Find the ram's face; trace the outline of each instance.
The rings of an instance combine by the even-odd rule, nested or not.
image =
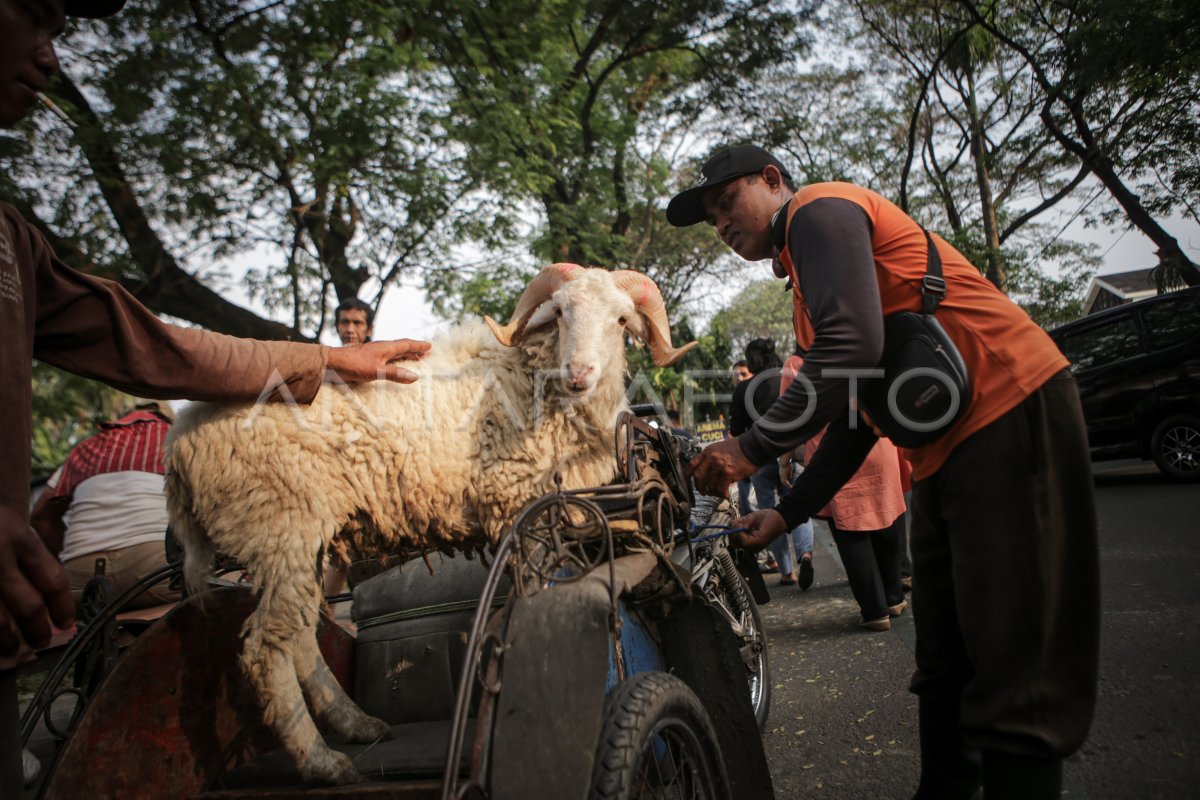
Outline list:
[[[558,376],[567,395],[583,398],[592,392],[605,376],[615,374],[622,376],[626,367],[624,334],[628,330],[638,337],[642,335],[643,324],[629,295],[612,286],[611,281],[595,281],[580,279],[566,284],[552,295],[535,313],[529,327],[554,324],[558,327],[559,354]]]

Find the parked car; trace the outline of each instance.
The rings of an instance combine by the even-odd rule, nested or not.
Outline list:
[[[1200,481],[1200,287],[1193,287],[1095,313],[1052,330],[1050,334],[1071,363],[1071,369],[1079,383],[1093,461],[1133,457],[1153,459],[1161,471],[1170,478],[1183,481]]]

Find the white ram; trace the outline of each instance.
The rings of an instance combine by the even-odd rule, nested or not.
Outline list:
[[[341,784],[361,779],[348,757],[327,748],[303,702],[346,741],[373,741],[388,731],[385,723],[363,713],[341,689],[318,652],[315,630],[322,597],[315,571],[320,552],[350,537],[359,549],[374,547],[386,552],[476,549],[495,543],[527,502],[554,489],[556,473],[568,489],[603,484],[614,478],[613,434],[616,415],[625,407],[625,333],[647,342],[657,365],[673,364],[694,344],[673,348],[663,298],[653,282],[639,273],[556,264],[541,271],[524,292],[509,324],[471,322],[435,339],[429,355],[416,366],[423,378],[413,386],[381,381],[351,387],[326,385],[308,407],[289,404],[194,404],[181,411],[168,440],[166,488],[172,524],[186,551],[185,574],[191,592],[202,590],[216,550],[233,556],[247,567],[262,597],[244,626],[242,665],[262,702],[265,719],[308,779]]]

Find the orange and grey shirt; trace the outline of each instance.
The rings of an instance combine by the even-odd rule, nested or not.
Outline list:
[[[745,454],[759,464],[808,440],[840,414],[849,414],[850,381],[844,372],[877,368],[883,353],[883,317],[902,311],[921,311],[921,287],[927,265],[927,245],[923,229],[895,205],[873,191],[846,183],[820,183],[803,187],[778,214],[775,227],[776,245],[792,287],[797,341],[806,354],[801,376],[750,431],[738,438]],[[958,444],[1017,405],[1068,363],[1046,333],[1018,306],[995,287],[961,254],[938,236],[932,236],[942,262],[947,291],[935,315],[960,352],[974,381],[969,408],[953,427],[933,443],[903,453],[912,464],[914,480],[933,475]]]

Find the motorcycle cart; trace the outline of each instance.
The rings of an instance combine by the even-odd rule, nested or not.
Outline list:
[[[239,672],[240,630],[257,599],[245,588],[223,587],[208,591],[203,610],[189,599],[139,634],[93,687],[45,685],[22,719],[26,741],[40,720],[50,720],[55,696],[79,698],[30,798],[129,797],[246,798],[641,798],[770,798],[773,793],[759,731],[769,700],[765,639],[750,593],[719,538],[689,534],[694,497],[681,469],[680,441],[626,413],[617,428],[618,483],[590,489],[552,492],[526,506],[487,563],[461,556],[418,558],[359,582],[352,593],[356,637],[326,616],[317,629],[321,650],[335,675],[361,708],[391,724],[391,738],[371,744],[329,744],[350,755],[365,781],[349,786],[306,785],[261,719],[259,704]],[[60,664],[47,683],[63,682],[70,668]],[[730,516],[726,504],[705,514]]]

